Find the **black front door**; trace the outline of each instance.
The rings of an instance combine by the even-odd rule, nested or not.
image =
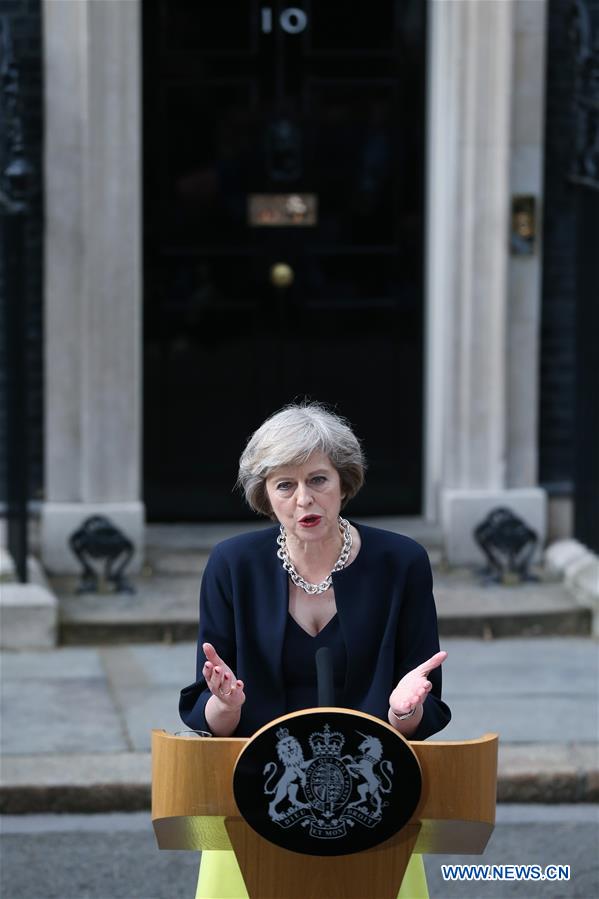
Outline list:
[[[365,446],[369,462],[367,485],[351,507],[354,514],[419,514],[421,508],[422,403],[425,3],[420,0],[389,1],[354,7],[342,1],[286,3],[162,0],[144,5],[145,431],[144,439],[145,501],[152,520],[233,520],[246,516],[242,499],[232,492],[238,457],[248,437],[267,415],[291,401],[308,397],[331,404],[350,420]]]

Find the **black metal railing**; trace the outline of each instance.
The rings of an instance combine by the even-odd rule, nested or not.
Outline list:
[[[23,107],[18,68],[14,53],[9,17],[0,17],[0,76],[1,80],[0,103],[0,191],[1,241],[0,246],[4,300],[4,336],[6,433],[5,461],[5,488],[8,548],[14,560],[18,581],[27,581],[28,529],[28,449],[28,376],[26,360],[26,332],[27,320],[25,242],[25,231],[29,209],[28,201],[32,171],[26,155],[22,115]]]
[[[575,460],[574,525],[575,536],[594,551],[599,552],[599,366],[597,356],[597,342],[599,334],[599,47],[599,11],[595,5],[593,12],[587,0],[574,0],[570,7],[569,32],[574,52],[574,73],[572,102],[573,128],[572,152],[569,164],[568,180],[576,190],[576,283],[577,287],[576,316]]]

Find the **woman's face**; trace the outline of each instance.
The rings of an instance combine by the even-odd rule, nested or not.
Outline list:
[[[304,542],[314,542],[338,535],[339,530],[338,519],[342,500],[340,479],[338,473],[324,453],[314,452],[304,464],[285,466],[272,472],[266,479],[266,490],[273,512],[280,524],[284,526],[288,534]]]

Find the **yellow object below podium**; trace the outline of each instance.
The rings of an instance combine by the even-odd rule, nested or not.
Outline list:
[[[202,853],[202,859],[195,899],[248,899],[249,896],[234,852],[207,850]],[[421,855],[413,854],[408,863],[399,892],[396,895],[396,899],[429,899],[423,860]],[[321,894],[321,899],[328,894]]]

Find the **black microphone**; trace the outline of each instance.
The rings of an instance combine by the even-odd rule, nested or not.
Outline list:
[[[321,707],[325,706],[330,707],[335,706],[332,655],[329,647],[323,646],[316,651],[315,658],[317,678],[318,706]]]

